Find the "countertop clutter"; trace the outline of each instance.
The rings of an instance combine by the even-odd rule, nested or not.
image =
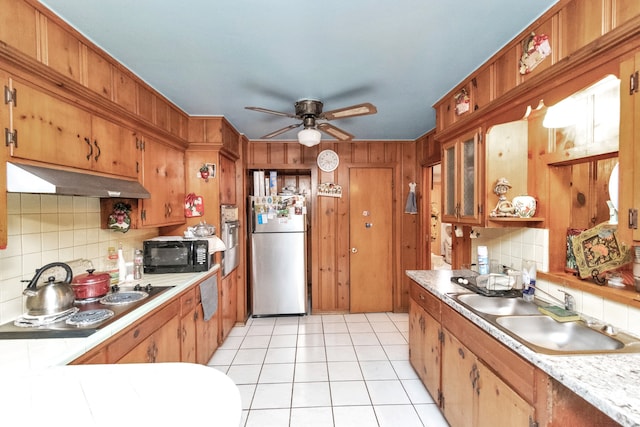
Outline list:
[[[207,272],[174,274],[145,275],[139,284],[171,288],[86,338],[68,338],[0,340],[0,375],[2,382],[0,393],[3,408],[0,420],[16,420],[26,418],[33,422],[55,426],[72,424],[85,425],[111,425],[124,422],[128,425],[176,425],[199,424],[215,413],[217,426],[236,426],[240,424],[241,408],[239,390],[230,378],[210,367],[187,363],[84,365],[65,366],[70,362],[182,292],[182,291],[220,268],[216,266]],[[157,404],[166,402],[169,397],[170,404]]]
[[[482,318],[458,303],[447,293],[465,292],[464,288],[454,284],[449,280],[452,276],[465,274],[465,270],[408,270],[405,274],[425,289],[520,356],[555,379],[620,424],[626,426],[640,426],[640,353],[579,355],[554,356],[537,353],[523,345]]]

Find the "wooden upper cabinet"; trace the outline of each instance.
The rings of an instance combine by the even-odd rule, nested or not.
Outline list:
[[[93,49],[83,46],[83,51],[86,57],[86,72],[83,80],[88,88],[106,98],[107,99],[112,100],[113,95],[112,74],[112,66],[108,60]]]
[[[3,10],[0,14],[0,40],[8,45],[17,49],[32,58],[37,58],[39,41],[36,30],[38,14],[33,6],[21,0],[0,0],[0,10]]]
[[[614,21],[613,26],[614,28],[623,24],[633,17],[640,15],[640,3],[636,0],[616,0],[615,4],[615,8]]]
[[[82,82],[81,65],[81,58],[80,54],[81,48],[81,44],[78,39],[60,26],[50,20],[46,20],[46,30],[45,35],[46,39],[43,62],[56,71],[78,82]]]
[[[19,142],[11,147],[11,157],[33,160],[56,165],[90,169],[93,150],[91,139],[91,114],[70,104],[64,102],[15,79],[11,79],[11,87],[16,90],[18,100],[17,106],[13,106],[13,127],[17,132]]]
[[[127,74],[120,70],[115,69],[114,72],[115,92],[114,101],[129,112],[136,113],[136,82]]]
[[[483,164],[484,154],[481,148],[482,135],[480,128],[443,144],[442,173],[442,222],[448,222],[475,225],[481,224],[484,216],[484,210],[480,196],[484,190],[483,185],[484,169]]]
[[[93,147],[92,162],[94,170],[119,176],[128,177],[138,179],[138,152],[134,143],[131,139],[127,137],[128,131],[118,125],[94,115],[92,118],[92,143]]]
[[[219,159],[220,167],[219,166],[220,192],[220,204],[229,204],[233,205],[237,204],[236,189],[236,165],[234,161],[223,155],[221,155]]]
[[[142,183],[151,194],[151,198],[142,200],[142,225],[147,226],[162,226],[185,223],[184,210],[185,188],[184,161],[184,152],[180,150],[161,143],[147,137],[143,137],[143,174]]]

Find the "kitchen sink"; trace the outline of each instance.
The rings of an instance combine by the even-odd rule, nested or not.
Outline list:
[[[537,315],[535,316],[505,316],[496,318],[496,323],[525,341],[536,347],[559,352],[609,352],[622,349],[626,346],[622,341],[593,329],[580,322],[559,322],[546,315]]]
[[[549,316],[541,314],[537,307],[549,305],[537,299],[535,303],[526,302],[520,297],[490,297],[474,293],[451,293],[452,297],[463,306],[487,321],[517,341],[539,353],[557,355],[608,353],[640,353],[640,339],[624,333],[609,334],[602,331],[603,324],[588,325],[583,321],[559,322]]]
[[[478,312],[497,316],[518,315],[540,315],[536,305],[526,302],[521,298],[491,297],[487,297],[476,294],[462,294],[457,296],[457,299],[462,302],[470,308]]]

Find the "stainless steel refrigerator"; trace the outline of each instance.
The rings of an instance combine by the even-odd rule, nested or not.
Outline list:
[[[307,313],[307,279],[306,275],[307,235],[307,224],[305,200],[303,196],[265,196],[249,198],[249,213],[251,260],[251,294],[252,316],[301,315]]]

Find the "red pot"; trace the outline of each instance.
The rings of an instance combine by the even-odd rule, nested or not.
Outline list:
[[[106,295],[110,289],[110,275],[105,272],[94,273],[94,269],[89,269],[86,274],[81,274],[74,277],[71,284],[76,298],[78,300],[83,300],[93,298],[99,298]]]

